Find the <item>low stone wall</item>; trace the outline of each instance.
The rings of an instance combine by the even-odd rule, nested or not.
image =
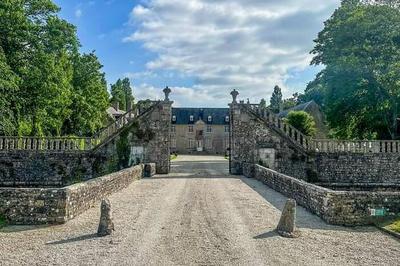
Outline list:
[[[318,180],[321,182],[344,183],[396,183],[400,184],[400,173],[399,169],[400,161],[400,154],[392,153],[316,153],[315,158],[315,163],[316,171],[318,174]]]
[[[298,204],[304,207],[313,213],[319,216],[328,223],[338,225],[366,225],[371,223],[373,218],[370,215],[370,209],[379,209],[384,208],[391,213],[400,213],[400,192],[372,192],[350,191],[335,191],[315,185],[306,182],[277,172],[259,165],[245,166],[244,169],[251,169],[248,171],[243,171],[245,175],[258,179],[273,189],[287,196],[296,200]],[[254,173],[252,176],[248,175]]]
[[[118,172],[77,184],[61,188],[0,188],[0,214],[4,215],[10,224],[52,224],[63,223],[73,218],[99,203],[102,198],[110,194],[125,188],[135,180],[142,178],[143,172],[143,165],[139,165],[134,167],[122,170]]]

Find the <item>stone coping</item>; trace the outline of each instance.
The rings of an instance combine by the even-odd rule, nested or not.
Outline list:
[[[339,191],[326,188],[286,175],[260,165],[255,164],[245,168],[249,170],[245,175],[256,178],[268,186],[290,198],[296,199],[297,203],[320,217],[329,224],[352,226],[357,225],[369,225],[373,224],[377,214],[376,210],[380,210],[384,209],[386,214],[400,214],[400,191]]]

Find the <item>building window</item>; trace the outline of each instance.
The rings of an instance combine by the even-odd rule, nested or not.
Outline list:
[[[194,116],[192,115],[190,115],[190,122],[193,122],[194,120]]]
[[[193,139],[189,139],[189,147],[190,149],[194,148],[194,140]]]
[[[230,126],[225,126],[225,132],[229,132],[230,130]]]
[[[208,138],[205,140],[206,148],[208,149],[212,149],[212,140]]]
[[[210,133],[212,132],[212,127],[213,126],[209,125],[207,127],[207,132]]]
[[[176,148],[176,140],[177,139],[173,138],[171,140],[171,148]]]
[[[230,120],[229,116],[226,116],[225,118],[225,122],[229,122]]]
[[[176,132],[176,126],[172,125],[171,128],[171,132],[174,133]]]
[[[208,122],[212,122],[212,116],[208,116]]]
[[[193,126],[188,126],[188,130],[189,132],[193,132],[194,130]]]
[[[172,121],[175,122],[176,122],[176,116],[174,114],[172,117]]]

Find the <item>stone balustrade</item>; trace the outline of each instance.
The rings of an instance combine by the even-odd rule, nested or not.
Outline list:
[[[94,138],[67,137],[7,137],[6,137],[0,137],[0,150],[6,150],[4,151],[15,150],[45,151],[83,151],[90,150],[98,144],[98,140]]]
[[[67,151],[88,151],[97,147],[115,135],[121,129],[133,120],[152,109],[158,102],[151,102],[151,106],[145,110],[133,109],[127,112],[106,127],[95,134],[92,138],[76,137],[27,137],[5,136],[0,136],[0,151],[22,150],[35,151],[58,151],[62,152]]]
[[[278,130],[285,135],[295,143],[299,145],[308,151],[329,153],[334,152],[364,153],[400,153],[400,141],[388,140],[345,140],[323,139],[325,140],[317,139],[313,139],[305,135],[295,128],[287,123],[282,119],[268,109],[267,108],[263,108],[258,104],[241,103],[241,105],[257,115],[265,121],[271,126]]]

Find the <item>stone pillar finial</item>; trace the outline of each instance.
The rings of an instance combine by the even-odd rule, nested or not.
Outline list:
[[[169,101],[169,94],[171,93],[171,89],[167,86],[166,87],[163,91],[165,95],[165,97],[164,101]]]
[[[237,97],[239,94],[239,92],[235,89],[230,93],[233,99],[232,103],[237,103]]]

